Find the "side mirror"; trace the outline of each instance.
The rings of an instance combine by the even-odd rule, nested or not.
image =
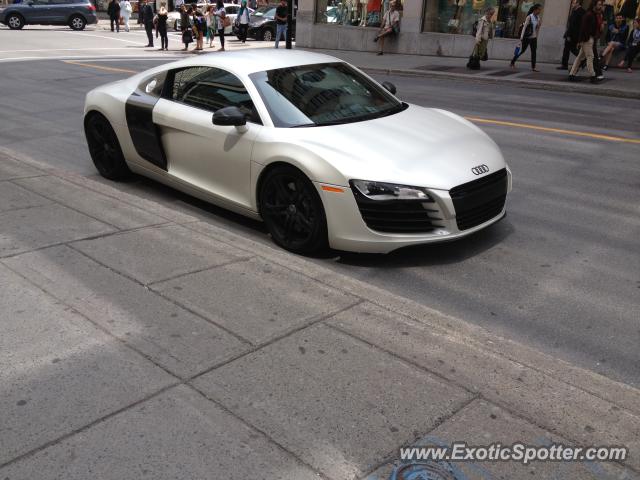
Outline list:
[[[235,126],[237,127],[246,125],[246,118],[245,114],[241,112],[239,108],[235,106],[229,106],[218,110],[213,114],[212,121],[214,125],[225,126]]]
[[[392,94],[395,95],[397,90],[394,84],[390,82],[386,81],[382,83],[382,86]]]

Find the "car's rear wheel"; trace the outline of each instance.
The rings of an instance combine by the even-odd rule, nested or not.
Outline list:
[[[18,30],[23,28],[25,24],[24,18],[20,15],[16,13],[12,14],[8,17],[6,22],[10,29],[14,30]]]
[[[111,180],[120,180],[126,178],[131,173],[126,163],[116,134],[108,120],[102,115],[98,113],[92,113],[87,119],[85,123],[85,133],[91,157],[97,169],[102,176]]]
[[[87,22],[86,22],[85,18],[80,15],[73,15],[69,20],[69,24],[70,28],[74,30],[79,31],[83,30],[85,27]]]
[[[298,253],[313,253],[327,248],[327,231],[326,218],[322,202],[312,182],[299,170],[293,167],[282,165],[269,170],[261,181],[259,191],[259,205],[260,213],[274,241],[285,249]]]
[[[268,28],[264,28],[261,33],[259,40],[266,41],[273,41],[274,37],[274,34],[272,30]]]

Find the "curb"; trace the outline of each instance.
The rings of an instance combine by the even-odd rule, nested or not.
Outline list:
[[[497,77],[480,76],[446,72],[426,71],[411,69],[390,69],[362,66],[358,65],[358,68],[370,74],[376,74],[419,77],[428,78],[449,79],[464,80],[479,83],[486,83],[508,85],[516,87],[536,89],[562,92],[575,93],[631,99],[640,99],[640,88],[638,91],[614,89],[609,87],[587,86],[582,86],[578,84],[568,84],[557,82],[540,82],[535,80],[519,79],[509,79]]]
[[[55,168],[5,147],[0,147],[0,154],[39,169],[49,174],[163,217],[186,228],[250,253],[331,288],[360,298],[362,302],[384,310],[397,322],[422,335],[425,344],[437,342],[443,349],[438,360],[423,368],[451,383],[460,386],[542,428],[557,434],[578,445],[627,445],[631,457],[621,465],[640,473],[640,460],[637,456],[640,443],[640,390],[561,360],[527,346],[491,334],[482,328],[348,276],[333,271],[309,260],[261,243],[188,215],[173,216],[170,208],[83,176]],[[387,339],[379,338],[370,342],[381,349]],[[448,367],[453,363],[458,367],[458,373]],[[404,358],[401,354],[390,350],[391,354]],[[360,325],[366,330],[369,325]]]

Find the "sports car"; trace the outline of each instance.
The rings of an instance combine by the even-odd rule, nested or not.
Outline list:
[[[338,250],[385,253],[406,246],[457,239],[487,227],[504,217],[506,197],[511,188],[511,173],[497,145],[479,127],[448,111],[407,104],[395,97],[395,87],[387,81],[381,85],[358,69],[334,57],[304,51],[255,49],[204,55],[159,66],[125,79],[99,87],[87,93],[84,112],[84,127],[90,154],[99,173],[115,181],[133,172],[146,176],[206,201],[264,222],[273,240],[286,249],[304,254],[330,247]]]

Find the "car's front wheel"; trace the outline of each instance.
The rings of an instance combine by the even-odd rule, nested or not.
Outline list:
[[[70,18],[69,23],[70,28],[77,31],[80,31],[84,29],[86,25],[86,20],[80,15],[75,15]]]
[[[95,166],[101,175],[106,178],[112,180],[120,180],[125,178],[131,173],[126,163],[116,134],[107,118],[100,114],[95,112],[90,114],[85,123],[85,133],[90,154]]]
[[[274,38],[274,34],[271,29],[267,28],[266,28],[261,32],[259,40],[267,41],[268,42],[273,40]]]
[[[10,29],[14,30],[18,30],[23,28],[25,24],[24,18],[20,15],[15,13],[13,14],[12,14],[8,17],[6,22]]]
[[[260,213],[274,241],[285,249],[298,253],[312,253],[325,249],[327,245],[327,231],[326,218],[322,202],[312,182],[299,170],[291,166],[282,166],[272,168],[261,181],[258,195]]]

